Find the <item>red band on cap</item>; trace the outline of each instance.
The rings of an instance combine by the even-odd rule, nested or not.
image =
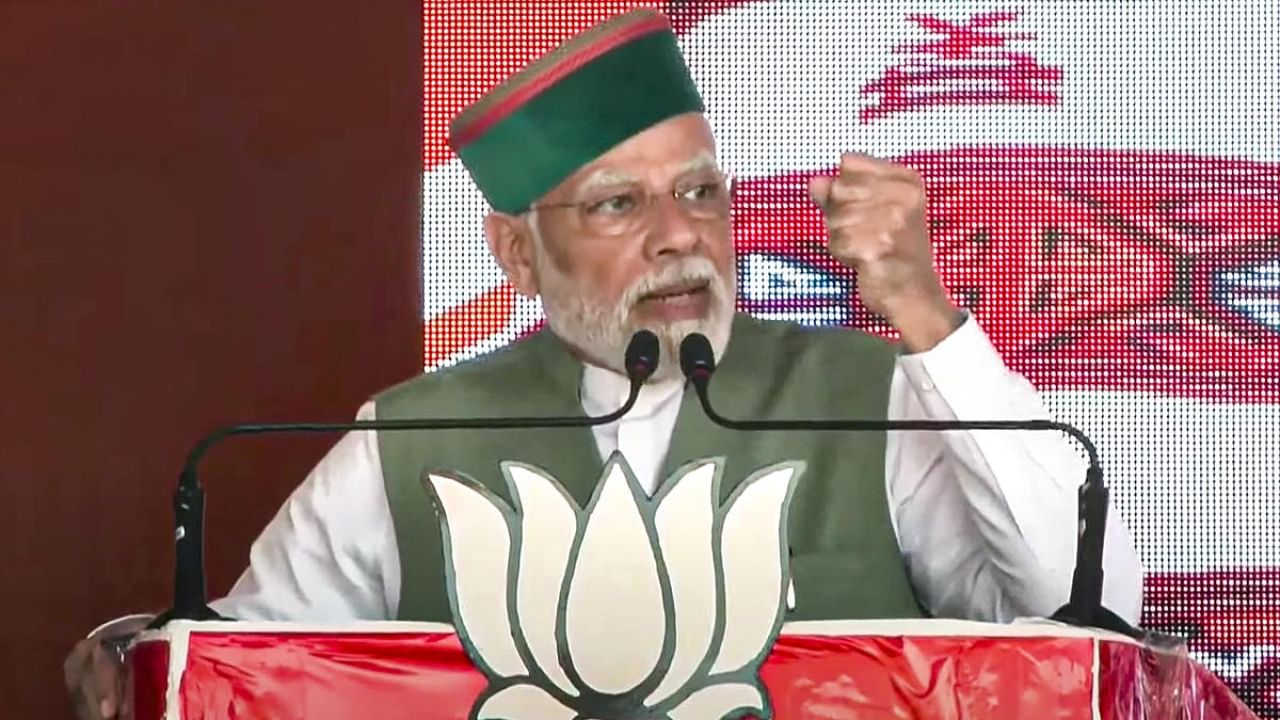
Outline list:
[[[474,140],[495,124],[506,118],[542,92],[586,64],[618,47],[650,33],[670,29],[670,24],[666,17],[659,16],[638,23],[601,38],[568,55],[524,85],[514,90],[485,113],[450,137],[448,141],[450,146],[455,149]]]

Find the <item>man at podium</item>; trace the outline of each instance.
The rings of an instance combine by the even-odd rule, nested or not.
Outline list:
[[[450,142],[493,209],[483,222],[490,250],[519,293],[542,298],[549,327],[534,337],[476,360],[409,380],[374,397],[359,410],[359,419],[605,413],[621,405],[629,388],[621,363],[627,341],[637,329],[651,329],[661,339],[662,359],[629,415],[593,430],[348,434],[323,458],[254,543],[248,569],[215,610],[239,619],[329,622],[385,619],[450,621],[442,568],[440,528],[421,479],[424,468],[451,468],[501,492],[500,460],[517,460],[544,468],[584,505],[606,457],[619,450],[650,495],[681,465],[699,457],[723,456],[727,489],[759,467],[788,458],[807,463],[789,513],[793,584],[787,617],[805,619],[945,616],[1002,622],[1022,616],[1048,616],[1067,600],[1075,554],[1076,492],[1085,468],[1065,439],[1050,433],[731,433],[708,423],[680,372],[676,349],[695,331],[710,339],[718,361],[712,394],[727,416],[760,418],[1047,419],[1035,389],[1007,368],[974,319],[953,304],[933,268],[922,181],[911,168],[850,153],[839,159],[839,172],[810,183],[815,212],[825,216],[831,255],[857,271],[859,294],[866,307],[892,324],[901,339],[893,344],[850,329],[813,329],[736,314],[730,179],[720,165],[705,110],[665,16],[644,9],[621,15],[566,42],[475,103],[451,122]],[[95,631],[67,658],[67,681],[84,717],[114,717],[117,712],[118,661],[100,645],[101,638],[140,626],[142,618],[125,618]],[[1133,623],[1141,608],[1141,569],[1130,535],[1113,512],[1108,515],[1103,603]]]

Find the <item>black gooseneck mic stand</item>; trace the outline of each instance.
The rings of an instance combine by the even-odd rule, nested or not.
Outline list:
[[[155,618],[148,627],[159,628],[174,620],[213,620],[224,619],[208,606],[204,562],[204,492],[198,481],[196,471],[199,461],[213,445],[231,436],[285,433],[325,433],[367,430],[386,431],[475,429],[479,430],[583,427],[607,424],[618,420],[631,410],[645,381],[657,370],[660,353],[658,337],[650,331],[642,330],[633,335],[626,349],[624,364],[630,383],[630,391],[625,403],[617,410],[602,416],[568,416],[378,420],[335,423],[267,423],[234,425],[217,430],[201,438],[188,453],[173,500],[175,519],[175,565],[173,607]]]
[[[938,421],[924,420],[744,420],[725,418],[714,410],[708,396],[708,384],[715,369],[715,357],[710,343],[704,335],[695,333],[686,337],[680,347],[681,370],[693,385],[703,409],[711,421],[727,429],[750,431],[948,431],[991,430],[1056,431],[1065,433],[1080,443],[1088,454],[1088,470],[1078,496],[1078,538],[1076,559],[1069,601],[1052,616],[1053,620],[1077,626],[1099,628],[1141,639],[1145,634],[1102,605],[1103,553],[1109,494],[1105,484],[1096,446],[1081,430],[1069,424],[1047,420]]]

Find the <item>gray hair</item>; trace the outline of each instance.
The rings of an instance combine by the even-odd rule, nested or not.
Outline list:
[[[540,229],[538,225],[538,210],[536,206],[531,206],[529,210],[519,216],[526,222],[530,229],[536,249],[541,250],[543,246],[543,240]]]

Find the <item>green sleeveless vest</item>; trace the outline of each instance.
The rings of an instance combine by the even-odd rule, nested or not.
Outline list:
[[[784,460],[801,459],[808,463],[794,494],[788,523],[796,603],[787,620],[921,617],[922,611],[914,596],[890,520],[885,491],[885,433],[862,432],[739,432],[717,427],[706,418],[691,387],[687,386],[659,481],[690,461],[724,455],[722,501],[754,470]],[[447,469],[465,473],[510,502],[498,462],[511,459],[543,468],[559,481],[581,506],[586,503],[604,466],[589,428],[483,431],[439,431],[380,433],[378,439],[385,484],[399,549],[402,580],[398,619],[449,622],[451,616],[444,586],[442,540],[434,504],[420,482],[426,470]],[[722,414],[734,418],[885,418],[896,353],[894,346],[862,333],[833,328],[813,329],[737,315],[729,344],[709,387],[712,402]],[[552,333],[544,332],[478,359],[413,379],[375,397],[378,418],[579,415],[582,366]]]

